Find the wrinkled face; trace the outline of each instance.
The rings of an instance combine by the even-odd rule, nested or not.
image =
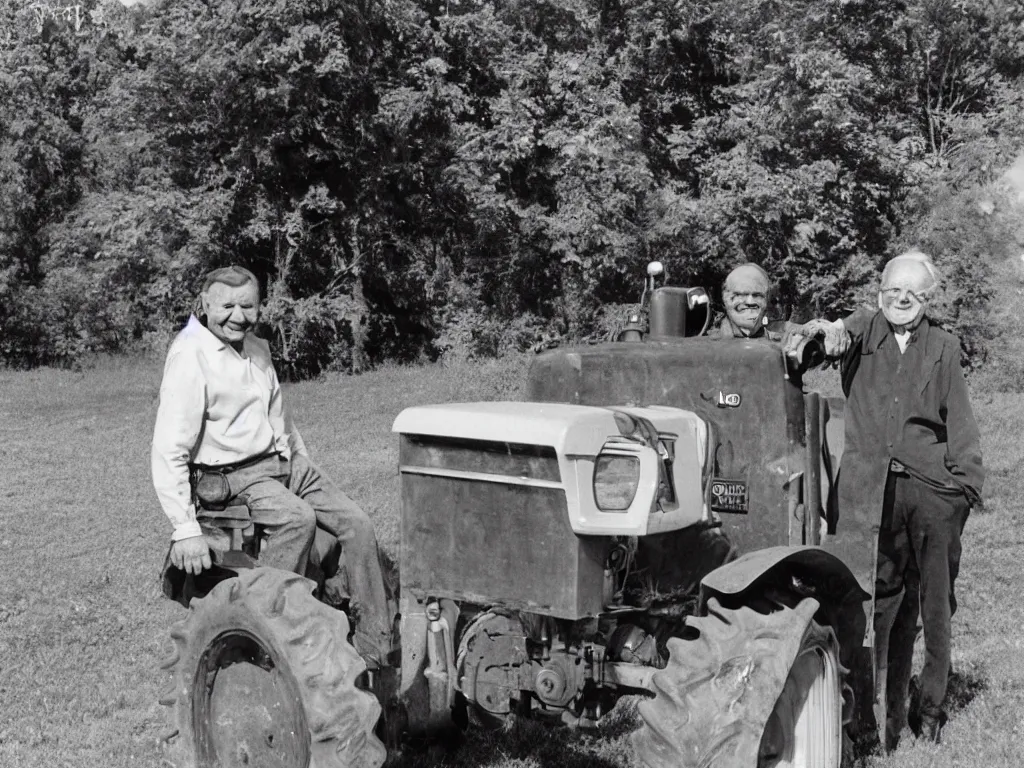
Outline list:
[[[763,275],[757,269],[741,267],[731,273],[726,281],[723,292],[723,298],[727,315],[732,324],[748,334],[754,331],[760,323],[767,305],[769,286]]]
[[[884,274],[881,288],[879,292],[879,306],[887,320],[894,326],[915,327],[923,316],[926,309],[929,295],[934,286],[934,282],[930,273],[921,263],[911,260],[899,260],[891,263]]]
[[[259,316],[259,290],[256,284],[250,282],[240,286],[230,286],[223,283],[214,283],[202,295],[202,304],[207,316],[207,328],[220,340],[239,349],[247,332],[254,328]]]

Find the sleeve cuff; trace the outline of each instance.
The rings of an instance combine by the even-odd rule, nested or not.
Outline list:
[[[177,541],[202,535],[201,527],[197,521],[193,520],[176,527],[172,535],[172,541]]]

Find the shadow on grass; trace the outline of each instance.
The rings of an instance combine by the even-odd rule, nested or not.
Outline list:
[[[947,709],[951,715],[963,709],[968,705],[982,692],[988,688],[988,679],[971,671],[965,672],[952,671],[948,681],[947,698]]]
[[[988,683],[986,678],[972,671],[962,672],[951,670],[948,680],[947,691],[942,722],[946,721],[968,706],[980,693],[987,689]],[[911,681],[908,711],[908,724],[915,735],[919,734],[921,729],[921,720],[920,699],[921,693],[918,676],[914,676]]]
[[[436,744],[428,748],[407,746],[399,753],[388,756],[387,768],[507,768],[511,766],[526,768],[622,768],[630,763],[631,746],[626,737],[638,727],[635,705],[622,701],[627,706],[618,707],[601,721],[601,729],[594,731],[584,731],[568,727],[548,724],[535,720],[514,718],[497,730],[471,729],[459,740],[446,745]]]
[[[988,678],[973,671],[959,672],[951,670],[948,680],[947,695],[941,720],[943,726],[960,711],[964,709],[982,692],[988,688]],[[875,760],[884,757],[884,752],[872,717],[870,721],[863,724],[860,732],[850,733],[853,738],[852,751],[853,764],[859,768],[876,765]],[[918,674],[910,679],[906,724],[912,735],[911,741],[922,734],[921,693]],[[905,743],[906,735],[899,743]]]

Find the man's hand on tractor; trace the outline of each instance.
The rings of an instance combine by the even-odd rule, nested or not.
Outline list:
[[[203,570],[211,567],[212,563],[208,546],[204,537],[200,535],[173,542],[170,551],[170,558],[173,565],[187,573],[198,575]]]
[[[841,326],[822,319],[814,319],[804,324],[792,326],[783,340],[783,351],[788,356],[798,356],[800,352],[800,345],[805,337],[814,338],[822,338],[826,356],[832,358],[839,357],[847,351],[850,343],[849,336]]]

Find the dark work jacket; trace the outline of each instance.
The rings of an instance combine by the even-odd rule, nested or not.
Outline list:
[[[984,475],[980,445],[980,435],[968,397],[968,391],[960,363],[959,339],[925,318],[911,335],[906,352],[901,354],[891,327],[881,311],[859,310],[843,320],[852,343],[840,366],[845,397],[845,443],[838,484],[838,518],[833,546],[845,550],[843,556],[852,567],[862,587],[871,593],[875,575],[875,547],[882,514],[884,488],[891,459],[897,459],[913,474],[940,493],[964,494],[973,506],[980,501]]]

